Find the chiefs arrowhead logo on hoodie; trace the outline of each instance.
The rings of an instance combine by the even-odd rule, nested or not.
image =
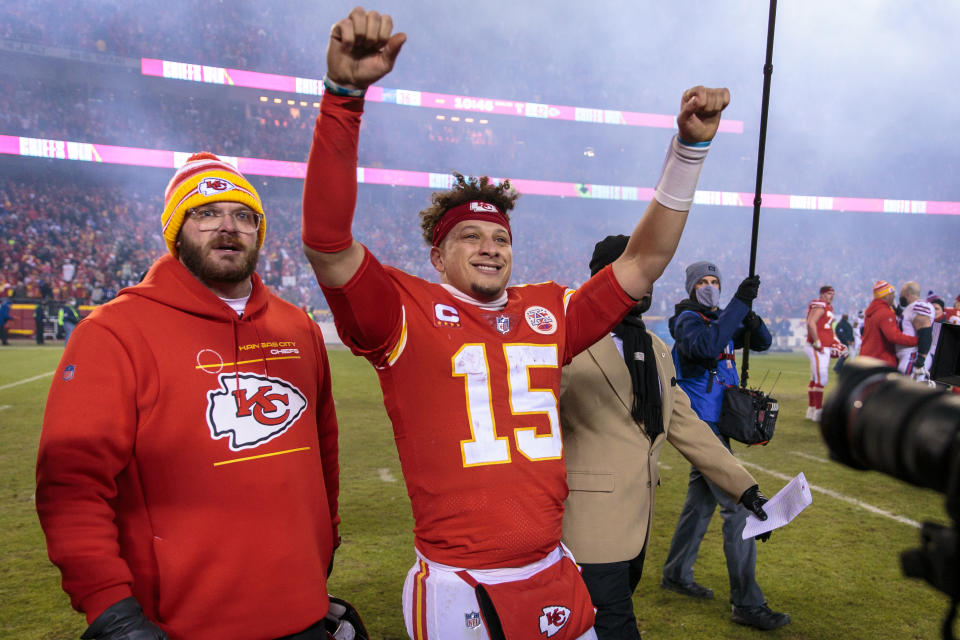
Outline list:
[[[308,403],[299,388],[284,380],[251,373],[221,373],[218,377],[221,388],[208,392],[207,422],[213,439],[229,437],[229,449],[236,451],[259,446],[281,435],[297,421]]]

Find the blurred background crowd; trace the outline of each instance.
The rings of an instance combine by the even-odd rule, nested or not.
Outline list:
[[[0,6],[0,135],[15,136],[305,162],[317,111],[312,100],[251,89],[141,76],[138,58],[148,57],[319,79],[327,30],[350,7],[318,7],[306,1],[189,3],[177,0],[150,7],[113,0],[95,0],[71,5],[69,21],[47,0],[26,0]],[[78,305],[101,305],[140,277],[165,250],[160,234],[161,195],[172,170],[0,155],[0,297],[23,303],[75,299]],[[360,144],[360,166],[580,183],[654,187],[670,130],[491,115],[454,122],[437,110],[368,101]],[[836,287],[836,311],[854,314],[868,305],[873,282],[914,280],[951,302],[960,289],[956,257],[958,218],[950,216],[763,209],[756,269],[763,281],[755,309],[783,332],[788,318],[801,318],[822,284]],[[515,38],[527,17],[520,9],[495,15],[477,38],[464,38],[460,30],[422,28],[432,20],[470,21],[450,8],[432,7],[432,14],[397,8],[411,39],[398,68],[386,79],[391,87],[482,97],[671,114],[687,81],[667,81],[669,70],[641,64],[642,83],[634,73],[613,71],[631,58],[598,62],[574,49],[545,58],[535,39]],[[933,159],[923,148],[929,137],[918,123],[885,142],[869,131],[839,151],[818,150],[802,129],[819,117],[817,100],[799,102],[778,94],[775,80],[768,163],[763,191],[773,193],[929,200],[959,200],[954,156]],[[553,280],[572,287],[584,281],[593,244],[607,234],[629,233],[646,203],[525,195],[514,212],[515,283]],[[705,258],[721,268],[725,302],[748,271],[752,207],[728,207],[695,205],[677,256],[657,285],[651,315],[668,316],[682,297],[685,265]],[[281,296],[311,311],[327,307],[301,251],[299,226],[302,180],[250,176],[264,200],[268,232],[258,272]],[[416,213],[428,204],[430,191],[421,188],[361,185],[354,234],[384,262],[432,279]],[[754,51],[750,80],[738,66],[717,84],[734,85],[730,118],[744,121],[744,134],[720,133],[702,174],[700,189],[752,192],[755,178],[758,87],[762,51]],[[708,83],[725,61],[704,63],[703,81]],[[860,162],[849,162],[850,147],[869,142]],[[638,56],[664,45],[660,41],[639,43]],[[825,140],[837,137],[827,117],[821,127]],[[763,29],[762,11],[742,29]],[[698,68],[683,58],[679,63],[693,79]],[[569,37],[576,25],[565,24],[555,38]],[[530,60],[532,64],[506,67],[510,60]],[[664,14],[649,20],[677,20]],[[231,28],[210,30],[211,22]],[[490,51],[510,49],[500,58]]]

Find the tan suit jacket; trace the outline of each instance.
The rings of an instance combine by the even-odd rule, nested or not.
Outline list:
[[[644,429],[631,417],[632,389],[630,374],[612,338],[608,335],[579,355],[564,369],[559,405],[570,493],[566,501],[563,519],[563,540],[580,563],[605,563],[629,560],[638,555],[643,547],[653,509],[656,488],[659,482],[658,460],[660,449],[666,439],[705,475],[736,500],[756,481],[740,464],[708,426],[700,420],[692,409],[688,398],[675,381],[676,374],[670,351],[662,340],[651,333],[662,390],[664,432],[652,444]]]

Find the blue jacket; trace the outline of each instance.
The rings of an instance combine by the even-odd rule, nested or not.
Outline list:
[[[716,424],[719,419],[725,386],[737,386],[739,382],[733,350],[743,347],[744,328],[743,321],[749,311],[749,307],[735,297],[725,309],[714,311],[690,299],[682,301],[675,306],[675,314],[669,321],[670,332],[675,341],[672,353],[678,376],[678,383],[689,397],[693,410],[717,432]],[[772,343],[771,335],[761,319],[759,330],[750,331],[750,348],[755,351],[766,351]]]

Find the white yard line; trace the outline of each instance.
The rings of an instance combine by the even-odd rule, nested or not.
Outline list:
[[[0,405],[0,411],[5,410],[11,408],[12,405]]]
[[[47,377],[51,376],[56,372],[51,371],[46,373],[45,373],[25,379],[3,385],[0,385],[0,390],[14,387],[23,384],[28,383]]]
[[[811,484],[810,489],[831,497],[848,503],[870,512],[919,529],[921,526],[919,522],[887,511],[874,506],[852,497],[824,488]],[[741,464],[746,467],[751,468],[788,482],[793,479],[792,477],[760,466],[755,464],[740,460]]]
[[[832,462],[828,459],[797,451],[790,451],[791,454],[805,458],[814,461],[821,463],[828,463]]]

